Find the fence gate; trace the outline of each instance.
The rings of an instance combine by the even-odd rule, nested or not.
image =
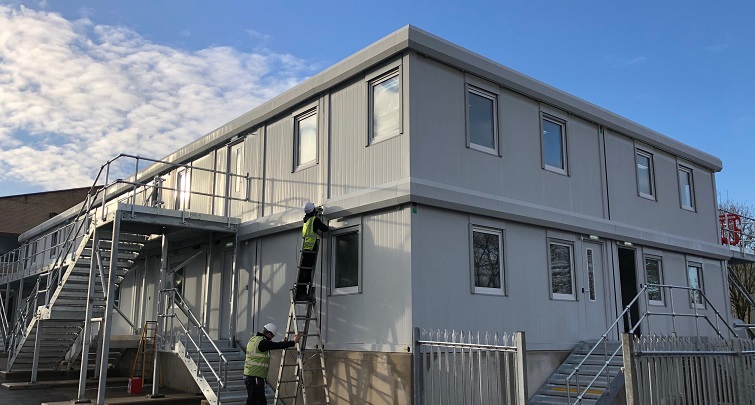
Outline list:
[[[498,404],[505,405],[512,404],[525,405],[527,397],[525,341],[524,332],[505,334],[440,330],[427,330],[415,328],[414,375],[414,405],[466,404]]]
[[[625,374],[627,401],[629,405],[677,404],[682,405],[755,405],[755,342],[748,340],[697,337],[647,336],[635,337],[624,333],[623,337],[624,357],[624,369],[632,371]]]

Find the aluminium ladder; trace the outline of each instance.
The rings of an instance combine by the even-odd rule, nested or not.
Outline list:
[[[315,290],[312,282],[319,249],[319,239],[312,250],[302,250],[298,269],[297,280],[290,292],[290,308],[286,328],[286,338],[292,339],[295,335],[300,335],[300,340],[296,347],[297,351],[295,359],[283,352],[276,385],[276,390],[274,403],[277,404],[279,400],[288,399],[295,405],[300,391],[304,405],[325,404],[330,405],[330,400],[327,382],[323,346],[315,305]],[[316,337],[315,348],[307,350],[307,342],[309,337]],[[316,397],[319,402],[314,402],[316,393],[310,391],[314,389],[323,395]],[[321,380],[316,382],[315,375],[321,374]],[[314,330],[310,327],[314,320]],[[288,369],[293,369],[292,373],[288,373]],[[319,356],[319,362],[314,358]],[[291,384],[295,384],[292,391]]]

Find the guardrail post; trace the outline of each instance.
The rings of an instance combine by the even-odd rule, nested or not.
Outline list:
[[[525,333],[524,331],[519,331],[515,333],[517,378],[517,403],[520,405],[526,405],[528,398],[527,369],[527,363]]]
[[[421,349],[420,338],[420,329],[416,326],[413,331],[414,350],[413,355],[413,375],[414,385],[413,389],[414,405],[420,405],[423,403],[422,379],[422,374],[420,358]]]
[[[156,314],[155,318],[157,323],[156,328],[158,334],[163,334],[166,332],[162,330],[163,324],[163,320],[162,315],[164,311],[163,307],[164,299],[164,295],[162,292],[164,288],[165,279],[168,263],[168,239],[167,234],[162,234],[161,264],[159,274],[157,301],[155,307]],[[162,347],[161,340],[163,336],[158,336],[158,343],[154,354],[153,377],[152,391],[151,398],[160,398],[163,396],[159,394],[159,352]]]
[[[116,210],[115,218],[112,224],[111,252],[108,273],[107,289],[105,310],[103,316],[103,324],[101,333],[102,339],[101,349],[102,351],[102,357],[98,366],[100,371],[99,380],[97,405],[104,405],[108,362],[108,358],[112,321],[112,316],[114,301],[114,286],[116,282],[116,271],[118,264],[118,251],[122,211]]]
[[[41,319],[38,319],[36,330],[36,333],[34,345],[34,352],[30,383],[37,383],[37,374],[39,362],[39,357],[41,348],[42,330],[42,325],[43,323]]]
[[[748,380],[745,368],[745,358],[743,355],[743,348],[742,341],[736,337],[732,341],[732,348],[735,353],[734,356],[734,370],[733,377],[735,380],[734,384],[735,388],[735,403],[747,403],[754,398],[748,398],[748,392],[747,388]]]
[[[633,357],[634,347],[634,336],[629,333],[621,333],[622,344],[624,371],[626,398],[627,405],[644,405],[639,403],[639,394],[635,364],[635,358]]]

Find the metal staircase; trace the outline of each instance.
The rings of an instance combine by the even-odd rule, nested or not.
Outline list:
[[[721,331],[724,327],[732,337],[736,334],[700,289],[684,286],[653,284],[646,284],[626,306],[623,311],[597,341],[579,343],[565,361],[536,393],[529,403],[533,405],[580,404],[588,404],[609,405],[624,388],[624,348],[620,341],[612,341],[610,337],[618,338],[620,327],[626,319],[627,334],[639,334],[639,327],[644,323],[643,331],[647,334],[651,334],[649,319],[653,317],[671,317],[672,335],[677,336],[677,325],[683,318],[693,321],[698,335],[700,330],[699,323],[704,320],[714,333],[723,338]],[[692,312],[679,311],[675,308],[673,294],[674,290],[685,296],[681,301],[687,304],[694,298],[704,304],[707,311],[700,313],[695,305]],[[663,312],[656,312],[649,304],[649,290],[669,300],[670,308],[658,307]],[[631,309],[644,303],[644,311],[635,321],[631,317]],[[708,312],[714,313],[716,317],[708,317]]]
[[[81,240],[71,259],[39,276],[32,294],[28,297],[20,318],[25,320],[26,326],[19,322],[11,337],[6,371],[27,370],[56,370],[70,350],[75,351],[72,357],[69,353],[69,358],[76,358],[81,350],[81,345],[75,345],[81,334],[86,314],[86,309],[90,266],[94,265],[98,270],[98,279],[108,279],[110,271],[111,240],[100,239],[98,248],[93,247],[92,235],[94,227],[90,227]],[[133,263],[133,259],[137,256],[145,240],[145,235],[122,235],[118,243],[116,266],[114,276],[117,283],[121,281]],[[104,311],[104,296],[103,283],[95,283],[95,314],[101,317]],[[35,350],[37,363],[35,368]]]
[[[533,405],[569,404],[569,397],[572,396],[572,402],[578,395],[578,388],[572,384],[567,385],[566,379],[579,365],[583,372],[582,376],[585,380],[580,382],[582,387],[595,377],[597,378],[590,388],[586,390],[581,403],[588,405],[596,404],[606,391],[607,387],[613,386],[615,391],[621,388],[624,376],[620,373],[623,366],[623,357],[621,353],[621,343],[617,341],[605,341],[600,344],[596,341],[584,341],[579,343],[566,359],[537,392],[529,403]],[[618,350],[618,354],[609,360],[607,359]],[[602,368],[607,363],[609,367]],[[596,350],[590,351],[595,346]]]

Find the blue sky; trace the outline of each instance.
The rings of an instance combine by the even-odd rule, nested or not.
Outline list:
[[[362,2],[354,1],[298,2],[123,0],[70,0],[62,1],[0,1],[0,196],[87,185],[102,163],[122,151],[152,157],[163,156],[409,23],[528,75],[722,159],[724,168],[716,177],[722,198],[755,205],[755,192],[750,185],[750,151],[755,151],[755,43],[750,16],[755,15],[755,2],[651,1],[618,2],[594,1],[403,1]]]

